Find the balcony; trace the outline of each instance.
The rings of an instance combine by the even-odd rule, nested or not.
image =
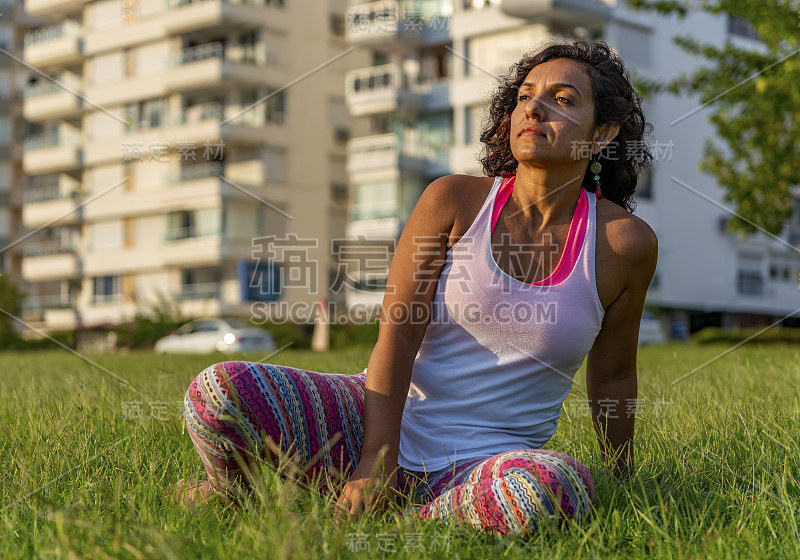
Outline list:
[[[45,326],[49,328],[51,324],[53,329],[65,329],[74,328],[75,317],[74,308],[75,303],[73,299],[67,295],[54,294],[54,295],[31,296],[22,300],[22,316],[24,320],[31,322],[44,322]]]
[[[375,135],[357,138],[350,140],[347,151],[348,157],[347,169],[348,173],[355,174],[380,170],[386,170],[395,173],[403,171],[419,174],[427,174],[435,165],[438,170],[441,161],[440,152],[446,151],[447,147],[436,149],[427,147],[417,142],[404,142],[395,134],[390,134]]]
[[[396,63],[382,65],[355,70],[348,72],[345,79],[346,85],[346,98],[351,115],[358,116],[396,111],[407,112],[418,111],[424,104],[424,94],[419,91],[412,91],[408,79],[403,73],[400,65]]]
[[[82,26],[78,23],[71,21],[65,21],[28,32],[25,36],[23,54],[25,62],[37,67],[59,66],[79,62],[83,54]]]
[[[449,34],[450,3],[440,0],[381,0],[374,2],[352,6],[347,9],[345,17],[346,25],[346,38],[350,43],[370,48],[379,47],[401,52],[412,46],[440,43],[446,40]]]
[[[501,11],[508,15],[539,22],[554,23],[572,28],[579,26],[593,27],[609,21],[613,8],[617,4],[616,0],[502,0],[500,7]]]
[[[40,282],[44,281],[75,278],[79,276],[78,258],[74,252],[74,247],[58,239],[30,243],[25,246],[22,262],[22,276],[28,282]]]
[[[78,210],[78,192],[65,192],[57,185],[28,189],[24,192],[24,202],[22,210],[22,221],[26,228],[34,228],[46,225],[63,225],[75,223],[81,219]]]
[[[80,168],[82,161],[82,152],[77,135],[65,133],[58,131],[47,132],[29,136],[23,139],[23,170],[29,174],[39,174]]]
[[[220,41],[213,42],[185,48],[177,55],[163,78],[164,86],[170,91],[188,91],[212,87],[230,87],[231,83],[246,85],[260,85],[266,82],[280,83],[286,77],[279,67],[259,57],[252,45],[229,45]]]
[[[44,80],[27,87],[24,91],[23,115],[28,121],[41,121],[58,117],[62,118],[76,115],[80,113],[83,106],[82,99],[73,92],[79,92],[80,86],[76,84],[67,82],[63,87],[50,80]]]
[[[206,283],[202,283],[182,284],[180,292],[179,299],[184,300],[213,299],[219,299],[221,292],[221,287],[220,282],[208,282]]]
[[[74,0],[25,0],[24,5],[25,10],[28,15],[38,17],[42,16],[50,19],[54,19],[66,16],[73,13],[80,13],[83,9],[83,2],[77,2]]]
[[[262,120],[257,120],[251,112],[223,124],[223,106],[215,102],[195,105],[187,108],[177,115],[169,116],[162,116],[156,125],[151,127],[148,123],[125,132],[124,136],[100,139],[87,144],[85,160],[86,165],[95,165],[103,162],[119,160],[121,148],[133,154],[136,148],[146,157],[149,152],[148,146],[156,142],[171,147],[181,144],[186,148],[189,159],[193,152],[196,159],[212,160],[219,152],[223,154],[229,143],[255,145],[262,144],[275,134],[278,125],[265,124]]]
[[[167,5],[167,12],[162,15],[162,22],[168,33],[179,34],[209,28],[219,28],[235,30],[260,27],[268,24],[279,28],[284,27],[274,20],[285,17],[281,10],[265,10],[265,4],[263,0],[170,0]]]

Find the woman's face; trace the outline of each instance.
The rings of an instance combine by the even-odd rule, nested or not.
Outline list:
[[[568,163],[585,165],[590,156],[594,129],[594,102],[589,78],[581,64],[569,59],[554,59],[534,67],[526,77],[518,92],[517,104],[510,116],[510,148],[516,160],[521,164],[530,162],[539,167]]]

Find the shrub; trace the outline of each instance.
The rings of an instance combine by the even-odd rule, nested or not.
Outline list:
[[[725,329],[717,327],[705,327],[691,336],[691,341],[700,344],[710,344],[714,343],[727,344],[736,344],[744,342],[748,344],[795,344],[800,343],[800,328],[786,328],[774,327],[758,334],[764,328],[730,329]]]

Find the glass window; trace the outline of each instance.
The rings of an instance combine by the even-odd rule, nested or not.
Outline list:
[[[115,300],[119,294],[119,276],[102,276],[100,277],[95,277],[93,283],[93,299],[95,303],[111,302]]]
[[[354,185],[354,205],[352,211],[354,221],[398,217],[397,187],[396,180],[388,180],[365,183],[358,183]]]

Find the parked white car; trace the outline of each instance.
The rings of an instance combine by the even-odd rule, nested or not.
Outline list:
[[[183,325],[174,333],[156,341],[154,349],[156,353],[207,353],[217,351],[226,352],[249,351],[271,351],[275,349],[276,345],[272,336],[268,331],[254,326],[240,319],[197,319]]]
[[[659,344],[663,344],[667,342],[667,338],[664,332],[661,322],[656,316],[646,310],[642,316],[639,332],[638,345]]]

